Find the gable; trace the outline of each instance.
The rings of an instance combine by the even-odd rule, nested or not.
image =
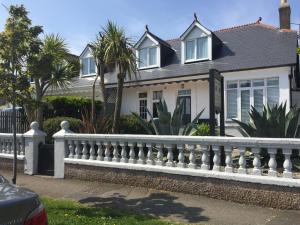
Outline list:
[[[194,21],[188,28],[180,37],[181,40],[183,40],[192,33],[195,32],[201,32],[202,36],[209,35],[211,35],[212,32],[206,28],[201,24],[197,21],[199,20],[194,20]],[[195,36],[195,33],[194,34]]]
[[[185,39],[193,39],[198,38],[203,36],[207,36],[207,34],[203,32],[200,28],[195,26],[196,27],[193,27],[189,33],[185,36]]]
[[[148,47],[157,46],[157,44],[151,40],[149,39],[151,38],[145,37],[145,39],[143,40],[139,46],[139,50],[140,49]]]
[[[83,51],[80,55],[80,58],[83,58],[92,57],[92,54],[90,45],[87,45]]]

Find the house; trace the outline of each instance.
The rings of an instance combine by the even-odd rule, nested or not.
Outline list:
[[[225,29],[213,31],[203,25],[195,15],[194,20],[178,39],[162,40],[157,34],[153,34],[146,25],[145,32],[135,45],[135,49],[138,60],[138,71],[136,79],[126,80],[121,111],[123,115],[138,112],[143,119],[148,119],[147,108],[156,116],[156,104],[162,98],[166,99],[170,112],[174,109],[177,97],[184,102],[184,121],[188,122],[205,108],[202,119],[207,119],[209,115],[209,85],[208,78],[210,69],[218,69],[224,78],[224,94],[226,130],[227,134],[238,135],[235,131],[236,126],[231,119],[235,118],[245,122],[249,120],[248,113],[252,105],[261,112],[266,103],[271,104],[286,103],[288,108],[297,103],[294,99],[298,98],[296,90],[300,83],[299,74],[299,58],[295,52],[298,45],[297,32],[291,30],[290,23],[291,10],[287,0],[282,0],[279,8],[280,28],[274,27],[263,23],[261,18],[256,22]],[[88,44],[80,56],[82,67],[80,76],[74,80],[72,88],[55,93],[74,95],[91,96],[91,86],[94,80],[96,69],[89,44]],[[116,78],[114,72],[108,72],[105,80],[109,93],[109,101],[113,101],[115,96]]]

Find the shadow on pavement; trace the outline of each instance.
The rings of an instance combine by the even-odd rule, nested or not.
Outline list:
[[[171,195],[167,193],[153,193],[147,197],[140,198],[128,199],[124,196],[116,193],[111,197],[90,197],[82,199],[78,202],[82,203],[94,205],[96,207],[116,207],[120,209],[127,209],[139,212],[140,213],[148,215],[152,215],[158,217],[172,217],[181,218],[186,221],[190,223],[197,223],[210,220],[208,218],[200,214],[203,210],[202,208],[185,206],[185,205],[176,201],[177,197]]]

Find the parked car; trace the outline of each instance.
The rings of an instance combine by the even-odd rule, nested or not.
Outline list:
[[[44,207],[42,203],[41,203],[37,194],[30,190],[13,185],[8,182],[4,177],[0,175],[0,225],[48,225],[46,212]]]

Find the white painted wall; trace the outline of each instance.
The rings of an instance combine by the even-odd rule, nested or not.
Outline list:
[[[175,108],[178,90],[183,89],[191,89],[191,112],[192,120],[202,109],[206,108],[201,118],[209,118],[209,96],[208,81],[199,81],[197,82],[190,82],[182,84],[170,84],[151,86],[140,87],[128,88],[124,89],[122,106],[121,113],[124,114],[131,114],[131,112],[139,112],[139,104],[138,93],[147,92],[147,103],[148,109],[152,112],[153,101],[152,100],[153,95],[153,91],[163,91],[163,96],[168,106],[169,110],[172,114]],[[184,85],[184,87],[181,86]]]
[[[145,48],[148,47],[156,46],[158,44],[155,43],[147,37],[143,40],[143,41],[139,47],[139,49]]]

